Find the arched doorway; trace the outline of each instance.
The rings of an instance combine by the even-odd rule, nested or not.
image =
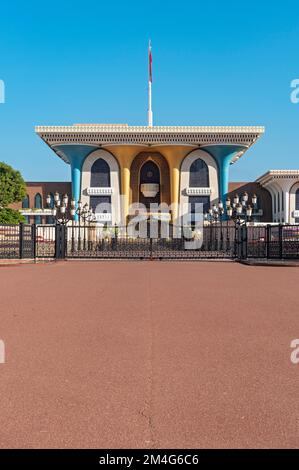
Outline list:
[[[141,203],[149,210],[151,204],[160,204],[160,172],[159,168],[155,162],[150,160],[143,164],[140,170],[139,183],[139,203]]]
[[[163,155],[157,152],[141,152],[133,160],[130,171],[131,179],[130,177],[131,199],[130,203],[135,204],[140,202],[144,204],[144,194],[142,194],[141,187],[142,184],[159,184],[159,191],[154,197],[154,202],[163,203],[170,205],[170,173],[167,161]],[[147,206],[148,200],[145,205]]]

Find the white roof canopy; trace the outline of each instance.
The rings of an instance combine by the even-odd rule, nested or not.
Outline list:
[[[124,145],[219,145],[243,145],[247,147],[251,146],[264,132],[265,128],[261,126],[155,126],[151,127],[145,126],[136,126],[109,124],[78,124],[71,126],[37,126],[35,129],[36,133],[49,145],[67,144]]]

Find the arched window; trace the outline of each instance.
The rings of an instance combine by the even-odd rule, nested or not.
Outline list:
[[[23,198],[22,204],[22,208],[25,209],[29,209],[30,207],[30,202],[28,193],[24,199]]]
[[[145,164],[141,167],[140,174],[140,184],[147,183],[154,183],[159,184],[160,182],[160,172],[158,166],[152,161],[148,161],[144,163]]]
[[[35,195],[34,202],[34,207],[37,209],[41,209],[42,207],[42,198],[39,192]],[[37,224],[41,224],[41,216],[39,215],[38,214],[35,218],[35,223]]]
[[[190,171],[189,184],[190,187],[209,187],[209,172],[207,164],[201,159],[199,158],[192,163],[190,167]]]
[[[55,222],[55,220],[53,216],[47,216],[46,219],[46,223],[49,224],[54,224]],[[51,198],[49,206],[49,208],[53,209],[54,207],[54,197],[53,193],[50,193],[50,198]]]
[[[106,161],[104,159],[100,158],[99,157],[93,164],[91,168],[91,173],[90,186],[93,187],[110,187],[110,168]]]
[[[193,224],[196,220],[196,215],[208,213],[210,206],[210,196],[189,196],[190,211],[191,217],[191,223]],[[203,204],[200,207],[199,204]]]
[[[34,203],[34,207],[38,209],[41,209],[42,207],[42,198],[40,194],[41,193],[37,193],[35,196]]]
[[[53,209],[54,207],[54,197],[53,193],[50,193],[50,201],[49,208]]]
[[[277,209],[279,213],[280,211],[280,194],[278,191],[277,196]]]
[[[30,207],[30,201],[28,193],[25,198],[22,201],[22,208],[25,209],[29,209]],[[26,222],[29,223],[29,216],[25,216]]]

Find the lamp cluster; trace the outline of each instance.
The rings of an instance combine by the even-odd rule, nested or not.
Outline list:
[[[236,193],[232,203],[230,198],[227,198],[226,203],[226,210],[227,214],[230,219],[246,219],[250,220],[253,210],[257,203],[257,197],[255,193],[250,200],[252,205],[248,204],[249,200],[248,192],[244,192],[241,198]]]
[[[233,220],[237,223],[241,223],[241,221],[249,222],[252,215],[253,210],[256,206],[257,202],[257,197],[255,193],[251,199],[251,204],[249,204],[249,197],[247,192],[244,192],[241,197],[236,193],[232,201],[229,197],[226,199],[225,208],[223,203],[220,199],[217,205],[215,202],[213,205],[205,215],[205,220],[212,222],[217,222],[218,220],[222,221],[222,216],[226,213],[228,220]]]
[[[46,200],[48,207],[52,208],[52,214],[55,218],[58,223],[62,224],[66,224],[69,220],[73,220],[75,216],[76,212],[76,203],[73,198],[69,203],[69,198],[67,194],[65,194],[60,197],[60,194],[56,191],[54,195],[54,200],[52,200],[51,196],[52,195],[48,194]]]
[[[72,198],[69,202],[69,198],[67,194],[63,194],[60,198],[60,194],[56,191],[54,195],[54,201],[49,193],[46,200],[48,207],[52,208],[52,214],[53,216],[59,224],[67,224],[70,220],[74,220],[75,216],[78,215],[79,223],[82,218],[84,222],[91,222],[96,220],[93,212],[91,208],[89,208],[87,203],[83,205],[81,200],[79,200],[76,208],[76,201]]]
[[[83,205],[81,200],[79,200],[77,206],[76,215],[77,213],[79,220],[79,224],[82,218],[83,220],[83,222],[92,222],[96,221],[96,217],[91,208],[90,209],[87,203],[86,203]]]

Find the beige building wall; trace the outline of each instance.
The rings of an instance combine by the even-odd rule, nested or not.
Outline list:
[[[131,173],[131,166],[136,156],[143,152],[147,152],[149,157],[151,153],[159,153],[164,156],[169,166],[170,182],[170,188],[171,200],[174,209],[172,215],[174,221],[178,216],[176,205],[178,205],[180,200],[180,171],[181,165],[185,157],[193,150],[197,148],[193,146],[172,146],[174,145],[164,146],[123,146],[108,146],[104,148],[112,153],[118,160],[120,168],[120,181],[121,193],[124,197],[124,208],[123,206],[124,218],[126,219],[129,213],[129,205],[136,201],[132,201],[132,190],[130,185]]]

